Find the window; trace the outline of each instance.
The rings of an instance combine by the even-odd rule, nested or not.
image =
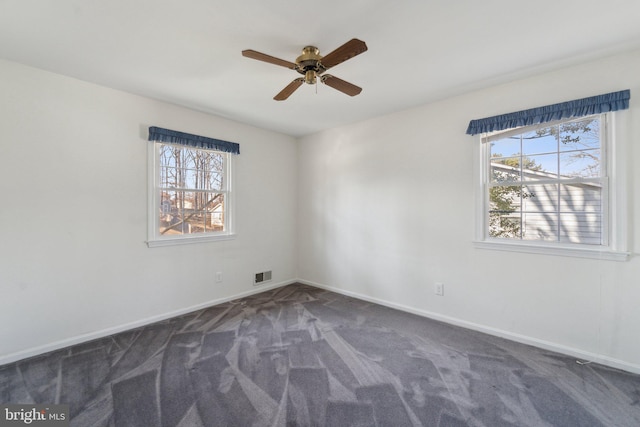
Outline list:
[[[197,147],[176,143],[155,141],[149,130],[151,143],[149,159],[150,163],[149,232],[148,246],[155,246],[187,243],[199,241],[227,239],[232,235],[232,222],[231,153],[214,149]]]
[[[487,189],[488,203],[488,237],[509,239],[546,241],[598,245],[606,244],[606,234],[603,229],[605,212],[602,198],[607,192],[606,171],[604,167],[601,127],[604,117],[593,116],[588,118],[551,125],[537,125],[496,134],[484,139],[489,157],[489,173]]]
[[[617,260],[626,260],[630,256],[626,250],[627,232],[626,228],[625,141],[629,139],[624,110],[629,109],[630,89],[469,121],[466,133],[472,135],[482,134],[481,143],[475,151],[479,167],[476,203],[476,246],[482,248]]]
[[[614,233],[617,220],[613,183],[617,182],[612,176],[615,164],[609,156],[613,156],[611,112],[487,133],[482,138],[482,212],[481,241],[492,246],[520,250],[549,253],[549,247],[557,254],[602,257],[604,252],[612,254],[611,259],[625,259],[627,254],[616,254],[621,243]]]

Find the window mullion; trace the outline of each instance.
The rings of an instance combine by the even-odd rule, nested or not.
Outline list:
[[[556,216],[557,220],[556,233],[556,241],[559,242],[561,241],[561,208],[561,176],[560,145],[560,125],[555,126],[556,130],[556,154],[557,170],[556,189],[557,195],[556,206]]]
[[[519,170],[520,176],[519,189],[520,187],[519,196],[520,200],[519,227],[519,239],[522,240],[524,236],[524,229],[525,225],[524,220],[524,213],[523,209],[524,203],[523,197],[524,185],[524,147],[523,135],[521,133],[519,140],[520,146],[519,151],[520,155],[519,160]]]
[[[609,171],[614,169],[610,167],[613,161],[611,148],[614,142],[613,140],[610,140],[611,135],[609,127],[609,116],[605,114],[601,117],[600,140],[606,142],[601,145],[601,182],[602,194],[600,210],[602,228],[601,241],[601,245],[609,245],[616,244],[613,234],[612,217],[613,212],[611,201],[613,196],[610,192],[610,188],[611,180],[609,175]],[[613,206],[617,206],[614,202]]]

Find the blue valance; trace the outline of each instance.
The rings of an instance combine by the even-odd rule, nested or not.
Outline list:
[[[630,89],[561,103],[491,117],[475,120],[471,120],[466,133],[472,135],[525,126],[543,123],[567,118],[591,115],[626,109],[629,107]]]
[[[149,127],[149,135],[148,140],[178,144],[204,149],[211,149],[236,154],[240,154],[240,148],[239,144],[222,140],[200,136],[172,130],[156,127]]]

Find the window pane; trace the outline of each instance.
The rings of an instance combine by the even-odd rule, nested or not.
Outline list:
[[[168,167],[175,167],[176,165],[175,159],[179,154],[180,149],[172,146],[163,144],[159,144],[160,155],[160,165]]]
[[[560,216],[561,225],[560,230],[560,241],[567,243],[576,243],[597,245],[602,244],[602,216],[600,213],[586,212],[574,212],[572,213],[561,213]]]
[[[160,183],[159,181],[160,186],[165,188],[174,187],[174,185],[171,185],[170,180],[170,175],[173,173],[174,169],[167,167],[161,167],[160,170]]]
[[[558,156],[555,154],[535,155],[527,156],[523,158],[523,176],[524,180],[538,180],[542,179],[557,178],[558,174]]]
[[[171,196],[170,192],[164,191],[163,190],[160,194],[160,198],[159,213],[160,217],[171,214],[171,208],[172,210],[171,201]]]
[[[522,211],[531,213],[556,212],[558,208],[558,184],[544,184],[540,185],[534,184],[524,186],[522,193]]]
[[[601,161],[601,150],[593,149],[566,152],[560,153],[560,174],[564,177],[582,177],[586,178],[593,177],[597,177],[601,176],[601,171],[600,167]]]
[[[159,234],[164,235],[183,234],[188,231],[186,225],[183,220],[184,218],[184,213],[185,195],[183,191],[162,191],[160,196],[159,219]]]
[[[224,184],[223,179],[224,175],[222,172],[214,171],[207,175],[207,189],[212,190],[224,190]]]
[[[223,190],[224,163],[225,157],[222,153],[206,152],[207,156],[203,160],[206,166],[204,169],[208,172],[203,175],[203,182],[206,186],[206,189],[215,190]]]
[[[183,228],[185,233],[190,233],[188,234],[204,232],[204,217],[201,207],[203,203],[203,193],[195,192],[184,192],[184,200],[183,219],[187,226]]]
[[[160,179],[159,186],[166,188],[173,188],[177,187],[179,173],[176,166],[181,156],[180,149],[172,146],[161,144],[160,146],[159,163]]]
[[[490,210],[498,212],[511,212],[519,209],[521,204],[521,188],[518,184],[517,186],[497,186],[490,188],[489,193]]]
[[[529,156],[534,154],[551,153],[557,152],[558,148],[557,137],[557,127],[550,127],[548,128],[544,128],[529,132],[524,133],[522,136],[523,141],[522,144],[523,148],[522,151],[525,156]]]
[[[600,148],[600,120],[597,116],[587,119],[569,122],[560,125],[560,130],[559,134],[560,140],[560,151],[564,151],[594,148],[595,149]]]
[[[592,183],[561,185],[561,194],[560,211],[564,213],[581,212],[585,212],[602,213],[602,189],[601,185]]]
[[[197,169],[196,160],[197,154],[199,150],[187,148],[188,147],[183,147],[182,150],[183,161],[182,162],[182,167],[186,169]]]
[[[222,190],[222,184],[224,172],[224,154],[201,150],[193,153],[190,157],[190,169],[185,171],[186,181],[186,188],[205,190]]]
[[[185,211],[185,221],[188,225],[187,229],[189,234],[203,233],[207,231],[206,226],[206,210],[198,209],[194,208]]]
[[[196,170],[184,168],[180,170],[183,175],[182,179],[183,183],[183,188],[190,189],[199,189],[198,182],[198,174]]]
[[[489,214],[489,237],[498,238],[514,238],[519,239],[521,227],[520,224],[520,212],[510,212],[512,213],[491,211]]]
[[[491,164],[490,178],[491,182],[515,182],[520,181],[520,170],[519,165],[520,161],[519,158],[510,157],[512,158],[496,159],[492,159]]]
[[[557,241],[558,219],[558,215],[554,212],[546,212],[544,213],[523,213],[523,240],[532,240],[553,241]]]
[[[521,149],[520,144],[520,136],[514,137],[509,137],[491,142],[490,145],[490,158],[501,157],[509,157],[520,153]]]
[[[196,210],[192,210],[186,220],[189,226],[188,229],[190,234],[203,233],[205,232],[205,211]]]
[[[490,207],[489,218],[489,237],[514,238],[519,238],[520,234],[520,214],[519,210],[521,203],[521,186],[497,186],[490,188],[490,198],[489,203]]]
[[[205,227],[207,231],[224,231],[224,214],[225,210],[224,199],[224,194],[220,194],[208,193],[208,203],[205,212]]]

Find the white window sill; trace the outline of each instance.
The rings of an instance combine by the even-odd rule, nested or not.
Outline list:
[[[203,235],[183,236],[185,235],[155,240],[148,240],[146,243],[149,248],[170,246],[190,244],[210,242],[231,240],[236,238],[236,234],[217,234],[215,235]]]
[[[475,241],[474,246],[479,249],[484,249],[504,251],[551,255],[594,259],[616,261],[627,261],[632,255],[628,252],[614,251],[607,249],[581,247],[565,245],[552,245],[538,244],[531,242],[524,243],[520,242],[496,241]]]

